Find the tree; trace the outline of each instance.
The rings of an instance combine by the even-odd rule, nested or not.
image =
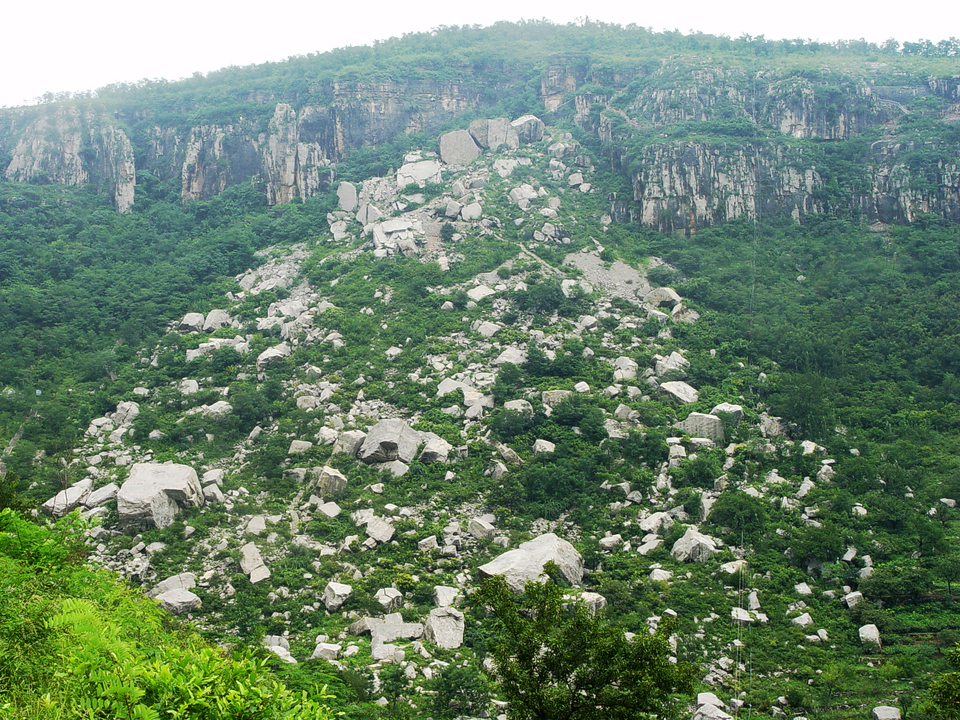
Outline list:
[[[627,720],[638,718],[671,716],[678,704],[678,695],[692,693],[695,667],[687,662],[671,662],[669,638],[674,625],[663,621],[655,634],[642,633],[628,639],[622,629],[607,623],[601,614],[592,615],[583,604],[569,602],[561,588],[551,581],[528,583],[521,597],[515,598],[502,575],[486,581],[474,597],[475,601],[489,605],[497,617],[499,634],[490,644],[501,691],[510,704],[508,716],[511,720]]]
[[[929,692],[929,701],[923,708],[925,713],[940,720],[955,720],[960,717],[960,645],[958,645],[946,655],[953,671],[942,674],[931,686]]]

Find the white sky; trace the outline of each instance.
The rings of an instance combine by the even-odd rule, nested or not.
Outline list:
[[[764,35],[769,39],[800,38],[826,41],[862,38],[879,43],[893,36],[900,41],[937,40],[960,34],[960,5],[953,0],[811,0],[790,3],[774,0],[621,0],[527,2],[451,0],[368,1],[357,4],[343,0],[290,0],[259,4],[219,0],[168,0],[153,3],[113,0],[48,0],[37,5],[19,1],[4,9],[4,23],[0,33],[0,106],[28,105],[45,92],[91,90],[111,83],[153,78],[177,79],[231,65],[245,65],[351,45],[358,45],[446,25],[489,25],[499,20],[542,19],[564,24],[586,16],[599,21],[686,32],[694,31],[738,37],[743,34]]]

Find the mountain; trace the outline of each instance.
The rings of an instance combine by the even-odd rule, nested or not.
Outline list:
[[[0,354],[0,427],[7,441],[4,498],[58,517],[76,510],[95,524],[85,532],[92,560],[120,574],[216,641],[269,648],[277,674],[294,688],[326,683],[349,718],[504,713],[489,658],[495,623],[470,597],[486,576],[501,574],[518,591],[552,560],[564,591],[636,635],[673,622],[672,657],[696,664],[703,694],[689,710],[700,717],[749,712],[849,717],[922,703],[960,629],[952,587],[957,578],[957,349],[960,74],[952,47],[789,43],[666,34],[594,24],[566,27],[533,23],[444,29],[380,44],[172,83],[116,88],[0,115],[0,325],[9,341]],[[462,685],[491,689],[460,703]]]

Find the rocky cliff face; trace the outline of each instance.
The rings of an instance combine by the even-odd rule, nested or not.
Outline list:
[[[135,169],[133,148],[125,132],[107,116],[93,111],[82,112],[75,106],[50,106],[42,109],[28,120],[12,148],[10,161],[3,172],[6,179],[20,182],[51,183],[79,186],[92,183],[111,196],[116,209],[121,212],[129,211],[134,202]]]
[[[755,71],[675,60],[613,69],[574,56],[556,57],[540,75],[540,99],[546,111],[569,118],[600,140],[633,186],[632,208],[620,197],[612,210],[619,217],[629,214],[656,230],[694,230],[731,218],[788,214],[795,218],[842,208],[879,222],[909,221],[919,213],[934,213],[953,220],[960,216],[957,158],[960,152],[948,139],[904,140],[899,129],[916,97],[927,96],[946,107],[939,114],[946,123],[960,121],[960,77],[931,77],[889,86],[825,72]],[[269,204],[325,193],[334,177],[336,165],[351,148],[380,145],[401,133],[431,129],[509,95],[512,77],[484,87],[479,76],[465,72],[461,81],[408,80],[337,81],[327,89],[328,102],[302,105],[283,95],[255,93],[247,99],[268,109],[256,116],[178,126],[150,121],[149,113],[55,105],[21,111],[0,129],[0,165],[7,180],[94,185],[111,196],[118,211],[127,212],[133,204],[136,170],[146,170],[159,179],[177,181],[183,201],[207,199],[236,184],[256,180],[263,186]],[[826,159],[828,144],[856,142],[869,135],[876,137],[857,184],[833,193],[834,173]],[[917,153],[935,156],[917,176]]]

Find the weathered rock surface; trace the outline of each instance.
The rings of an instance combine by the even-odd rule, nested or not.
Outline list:
[[[479,157],[481,151],[468,130],[458,130],[442,134],[439,142],[441,158],[446,165],[467,165]]]
[[[203,505],[204,501],[202,489],[196,472],[189,466],[176,464],[162,465],[150,463],[137,463],[132,466],[129,476],[117,493],[117,508],[121,525],[128,528],[145,527],[165,527],[171,523],[179,507]]]
[[[202,603],[199,597],[190,591],[184,588],[174,588],[155,596],[156,601],[166,610],[174,614],[180,614],[193,611],[201,607]]]
[[[701,533],[696,527],[690,527],[680,539],[675,542],[670,554],[676,559],[682,562],[690,561],[703,562],[719,551],[717,539]]]
[[[522,544],[517,548],[501,555],[479,568],[480,574],[485,577],[504,575],[506,582],[513,591],[520,592],[528,581],[542,581],[545,577],[542,569],[549,560],[555,563],[568,582],[574,585],[581,584],[583,573],[583,559],[571,544],[551,533],[547,533]]]
[[[451,607],[439,607],[431,610],[424,627],[424,639],[444,649],[456,649],[462,645],[464,629],[464,614]]]
[[[249,576],[250,582],[254,584],[263,580],[268,579],[271,575],[270,570],[267,568],[257,547],[253,542],[245,544],[241,549],[241,556],[240,565],[243,572]]]
[[[359,459],[367,463],[381,463],[390,462],[398,459],[405,463],[409,463],[414,459],[421,440],[420,434],[408,426],[403,420],[395,419],[388,419],[378,423],[369,431],[358,452]]]

